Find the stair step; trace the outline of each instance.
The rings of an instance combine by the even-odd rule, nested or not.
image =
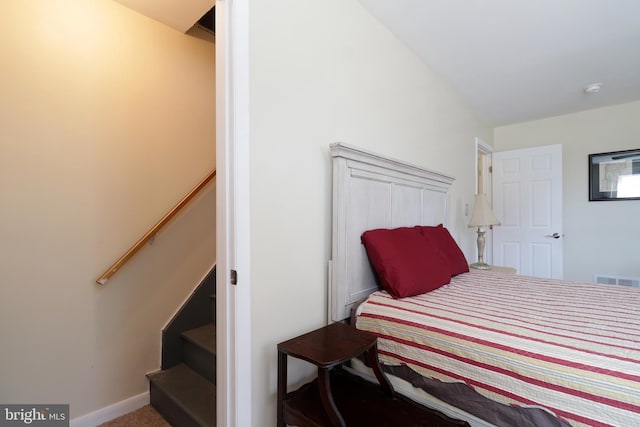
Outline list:
[[[216,351],[216,334],[215,325],[212,323],[197,328],[186,331],[182,333],[183,338],[209,352],[214,355]]]
[[[183,342],[182,357],[182,361],[192,369],[213,383],[216,381],[215,370],[216,360],[215,356],[216,350],[216,333],[214,324],[208,324],[201,327],[189,330],[182,333]]]
[[[160,371],[147,375],[150,382],[150,398],[152,406],[170,423],[175,426],[194,427],[216,427],[216,389],[214,384],[199,375],[184,364],[179,364],[169,369]]]

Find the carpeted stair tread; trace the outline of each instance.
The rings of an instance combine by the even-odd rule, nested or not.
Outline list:
[[[184,364],[179,364],[169,369],[156,372],[148,375],[150,382],[168,398],[177,407],[194,420],[195,424],[201,426],[216,426],[216,420],[215,402],[216,390],[215,385],[192,370]],[[161,413],[163,408],[157,408]]]
[[[216,354],[216,329],[214,324],[212,323],[193,329],[186,331],[182,333],[183,338],[198,346],[212,354]]]

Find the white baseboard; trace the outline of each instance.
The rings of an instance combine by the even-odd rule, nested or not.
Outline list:
[[[101,424],[112,420],[116,418],[138,409],[148,404],[150,400],[149,391],[145,392],[90,413],[70,420],[70,427],[95,427]]]

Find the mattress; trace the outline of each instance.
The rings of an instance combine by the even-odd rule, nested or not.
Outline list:
[[[424,377],[441,382],[464,383],[482,396],[504,405],[541,408],[571,426],[640,426],[640,289],[617,286],[567,282],[488,272],[472,271],[452,278],[451,283],[431,292],[413,297],[394,299],[383,290],[371,294],[360,308],[355,326],[379,335],[378,348],[382,365],[405,366]]]

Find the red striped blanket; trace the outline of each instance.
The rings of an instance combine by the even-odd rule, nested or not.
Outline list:
[[[392,365],[405,364],[422,375],[444,381],[462,381],[485,396],[505,404],[543,407],[573,426],[640,426],[640,289],[617,286],[567,282],[488,272],[472,272],[453,277],[450,284],[429,293],[410,298],[392,299],[384,290],[372,294],[362,306],[356,324],[358,328],[373,332],[380,337],[378,346],[382,363]]]

